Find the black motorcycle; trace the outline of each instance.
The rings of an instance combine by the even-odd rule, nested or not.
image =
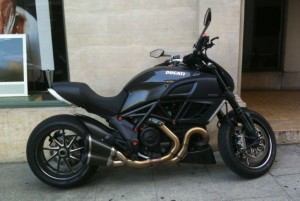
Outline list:
[[[214,164],[215,160],[206,129],[206,127],[216,115],[218,119],[218,144],[221,155],[225,163],[232,171],[246,178],[256,178],[267,172],[274,162],[276,151],[276,143],[273,131],[268,122],[259,114],[246,108],[240,107],[235,98],[234,92],[234,83],[230,75],[219,65],[207,56],[206,51],[214,45],[213,41],[219,37],[211,39],[204,34],[211,21],[211,10],[207,9],[204,21],[204,29],[199,39],[195,45],[193,53],[180,60],[178,56],[173,56],[165,62],[142,72],[133,78],[116,97],[104,97],[97,95],[87,84],[74,82],[60,83],[54,83],[49,92],[59,100],[81,107],[91,113],[98,115],[106,120],[107,124],[83,115],[59,115],[51,117],[41,122],[31,133],[27,146],[27,157],[30,167],[35,175],[44,182],[52,186],[64,188],[76,186],[82,184],[97,170],[98,166],[128,166],[138,168],[150,167],[159,164],[195,163]],[[166,56],[163,50],[158,49],[149,54],[154,57]],[[228,103],[232,109],[228,112]]]

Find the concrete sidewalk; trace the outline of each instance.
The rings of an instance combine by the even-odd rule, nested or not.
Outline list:
[[[134,169],[125,167],[113,168],[100,168],[88,183],[80,187],[68,190],[64,190],[56,189],[42,183],[34,176],[26,163],[20,164],[0,164],[0,201],[13,200],[38,200],[47,201],[70,200],[75,201],[79,200],[90,201],[111,201],[126,200],[131,201],[135,200],[140,201],[187,201],[192,200],[219,201],[232,200],[255,201],[259,200],[264,201],[300,201],[300,144],[294,145],[284,145],[278,146],[277,156],[276,161],[269,173],[257,179],[249,180],[244,179],[231,172],[223,163],[218,152],[216,152],[217,165],[191,165],[169,166],[159,166],[147,169]]]

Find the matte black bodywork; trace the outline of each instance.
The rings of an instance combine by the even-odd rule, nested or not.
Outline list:
[[[194,123],[196,122],[204,124],[209,123],[215,110],[222,104],[225,98],[221,88],[215,75],[194,70],[183,65],[177,66],[157,66],[143,71],[132,79],[116,97],[102,97],[97,94],[87,85],[83,83],[54,83],[53,88],[63,97],[76,105],[84,108],[88,111],[109,118],[118,114],[125,114],[131,111],[148,105],[149,104],[158,102],[162,104],[166,104],[175,102],[180,104],[181,111],[177,117],[178,123]]]
[[[122,115],[135,109],[157,101],[161,104],[166,104],[174,102],[181,103],[180,106],[182,111],[177,116],[178,123],[197,123],[208,124],[214,114],[213,110],[216,110],[223,102],[225,98],[215,75],[196,71],[186,67],[184,64],[180,66],[157,66],[144,71],[133,78],[123,89],[128,92],[128,96],[120,112]]]
[[[128,92],[128,96],[122,108],[121,112],[124,112],[136,107],[140,106],[142,104],[146,104],[152,101],[158,100],[171,83],[181,79],[188,78],[192,76],[198,72],[191,70],[184,66],[173,67],[161,66],[157,66],[146,70],[135,76],[123,89]]]

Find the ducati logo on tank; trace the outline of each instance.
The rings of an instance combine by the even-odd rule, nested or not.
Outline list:
[[[166,71],[165,74],[170,75],[176,75],[181,76],[185,76],[186,73],[185,72],[175,71]]]

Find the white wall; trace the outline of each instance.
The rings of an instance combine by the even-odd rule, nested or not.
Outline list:
[[[300,1],[298,0],[289,0],[288,3],[287,14],[286,37],[285,43],[284,66],[284,74],[282,84],[282,88],[285,89],[300,89],[300,81],[299,83],[300,77],[300,37],[299,39],[300,33],[300,25],[299,21],[300,15],[299,10],[300,12]]]
[[[140,0],[91,0],[87,1],[75,0],[64,0],[68,49],[70,66],[70,76],[72,81],[77,81],[86,82],[99,93],[108,96],[117,94],[122,88],[133,76],[141,71],[159,63],[161,61],[149,57],[149,52],[154,49],[161,48],[168,52],[186,54],[192,51],[192,47],[198,35],[198,0],[166,0],[162,1],[156,0],[152,1]]]
[[[128,81],[137,73],[158,63],[159,61],[149,57],[149,52],[154,49],[158,48],[162,48],[171,53],[180,53],[182,56],[192,52],[192,47],[199,36],[199,29],[202,30],[203,17],[205,12],[208,7],[212,8],[213,16],[213,20],[207,33],[211,34],[211,36],[220,36],[220,40],[215,42],[217,45],[209,52],[210,56],[214,58],[231,73],[235,81],[239,86],[239,71],[238,73],[239,60],[241,0],[235,0],[230,1],[204,0],[155,0],[151,1],[143,0],[91,0],[87,1],[75,0],[64,0],[65,11],[67,38],[70,67],[70,76],[72,81],[77,81],[86,82],[99,93],[108,96],[117,94]]]

